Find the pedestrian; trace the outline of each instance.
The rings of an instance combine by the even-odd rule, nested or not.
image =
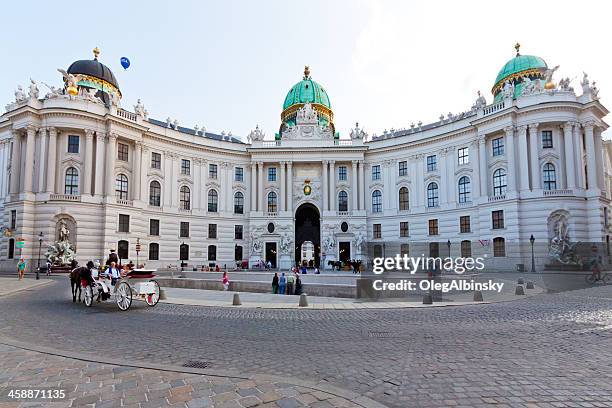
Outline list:
[[[226,270],[223,274],[222,282],[224,290],[224,291],[228,291],[229,289],[230,283],[227,271]]]
[[[286,294],[285,293],[285,289],[287,280],[283,271],[279,279],[279,293],[282,295]]]
[[[292,274],[291,274],[288,276],[287,277],[286,294],[289,295],[293,295],[294,293],[294,288],[295,276]]]
[[[272,293],[274,294],[278,294],[279,284],[279,278],[277,273],[275,272],[272,282]]]
[[[17,265],[18,273],[18,277],[20,281],[24,276],[27,264],[23,257],[21,257],[20,260]]]
[[[46,264],[46,269],[47,267],[46,274],[48,276],[50,276],[51,271],[51,267],[52,265],[50,261],[50,260],[47,259]]]
[[[320,272],[318,267],[315,267],[314,274],[320,274]]]
[[[296,274],[295,287],[295,295],[301,295],[302,293],[302,282],[299,275],[300,274]]]

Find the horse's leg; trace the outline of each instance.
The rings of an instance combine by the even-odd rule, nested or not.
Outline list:
[[[76,289],[74,280],[71,279],[71,290],[73,301],[74,302],[76,302]]]

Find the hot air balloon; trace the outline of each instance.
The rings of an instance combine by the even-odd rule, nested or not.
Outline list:
[[[126,57],[121,57],[120,62],[122,66],[124,69],[125,71],[130,65],[130,60]]]

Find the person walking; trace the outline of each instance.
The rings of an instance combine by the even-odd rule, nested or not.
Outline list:
[[[285,293],[285,289],[287,280],[283,271],[279,279],[279,294],[284,295]]]
[[[52,266],[51,262],[47,259],[46,264],[46,269],[47,267],[46,274],[48,276],[50,276],[51,272],[51,266]]]
[[[279,284],[279,278],[277,273],[275,272],[272,282],[272,293],[274,294],[278,294]]]
[[[288,295],[292,295],[294,294],[294,290],[295,276],[292,274],[290,274],[287,278],[286,294]]]
[[[17,263],[18,276],[19,280],[23,279],[25,272],[25,271],[27,264],[23,257],[19,259],[21,260]]]
[[[230,283],[227,271],[226,271],[224,272],[223,273],[222,283],[223,285],[224,291],[228,291],[229,289]]]

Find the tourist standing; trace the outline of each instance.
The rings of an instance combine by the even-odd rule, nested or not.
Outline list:
[[[50,276],[51,270],[51,266],[52,266],[51,262],[47,259],[46,264],[47,272],[46,270],[46,275],[49,276]]]
[[[302,293],[302,282],[300,278],[300,275],[296,273],[295,280],[295,295],[301,295]]]
[[[224,291],[228,291],[229,289],[230,283],[227,271],[226,270],[223,274],[222,282],[224,290]]]
[[[279,293],[282,295],[286,294],[285,293],[286,282],[287,282],[284,271],[282,273],[279,279]]]
[[[295,294],[294,293],[294,288],[295,276],[292,274],[290,274],[287,278],[286,294],[291,295]]]
[[[18,263],[17,265],[18,275],[19,280],[20,280],[24,277],[25,271],[27,264],[23,257],[22,257]]]
[[[111,286],[113,286],[114,287],[121,276],[121,271],[118,266],[116,262],[112,261],[110,264],[109,268],[105,271],[106,276],[111,278]]]
[[[272,282],[272,293],[274,294],[278,294],[279,284],[279,278],[277,273],[275,272]]]

